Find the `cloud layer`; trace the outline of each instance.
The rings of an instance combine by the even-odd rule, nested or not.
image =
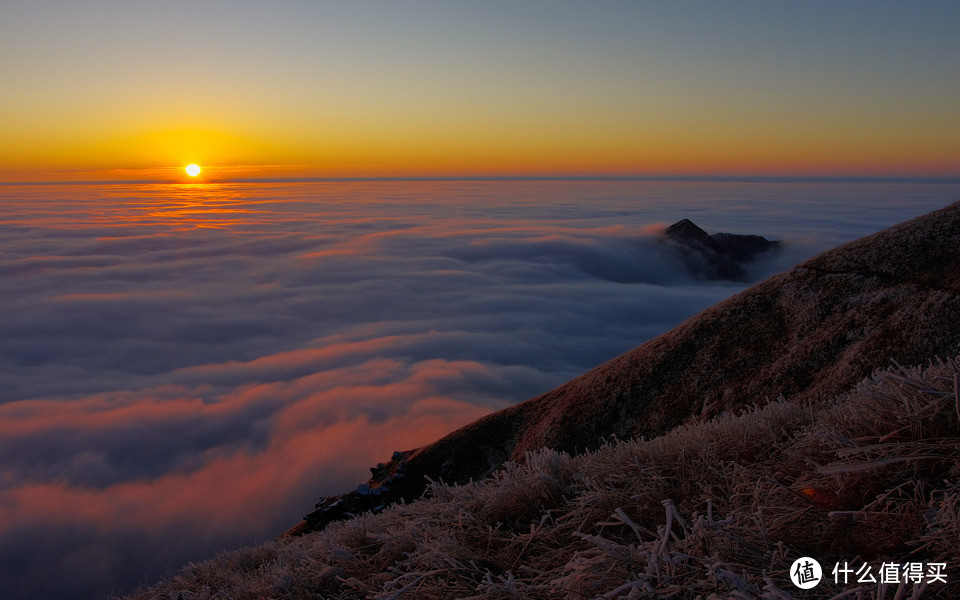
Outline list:
[[[655,236],[661,226],[687,216],[711,232],[756,233],[787,241],[784,254],[752,266],[760,278],[817,251],[950,202],[951,186],[905,186],[896,190],[860,185],[596,182],[377,182],[201,186],[2,186],[0,263],[0,457],[0,597],[96,597],[133,586],[216,550],[277,535],[310,509],[317,496],[347,490],[367,477],[367,468],[399,449],[415,448],[491,411],[540,393],[664,331],[743,286],[695,280]]]

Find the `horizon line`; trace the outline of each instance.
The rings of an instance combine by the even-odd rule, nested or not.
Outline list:
[[[161,179],[105,180],[50,180],[0,181],[0,185],[135,185],[154,184],[187,185],[253,183],[370,182],[492,181],[585,181],[692,182],[745,183],[856,183],[861,182],[955,184],[960,183],[960,175],[937,176],[883,175],[453,175],[449,176],[362,176],[222,178],[196,181]]]

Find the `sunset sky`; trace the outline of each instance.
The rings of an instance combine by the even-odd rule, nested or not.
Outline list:
[[[200,163],[208,180],[259,177],[738,174],[960,176],[960,2],[572,2],[562,1],[408,2],[222,1],[186,2],[17,0],[5,4],[0,29],[0,180],[179,179],[187,163]]]

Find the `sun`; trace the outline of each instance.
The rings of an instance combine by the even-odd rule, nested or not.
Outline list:
[[[195,177],[199,175],[201,171],[201,167],[196,164],[189,164],[185,169],[188,175],[192,177]]]

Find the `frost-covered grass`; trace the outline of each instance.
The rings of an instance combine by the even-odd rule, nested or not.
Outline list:
[[[896,367],[880,372],[847,395],[821,405],[800,406],[784,400],[707,422],[686,425],[656,439],[609,443],[594,452],[574,457],[547,450],[534,453],[483,481],[457,487],[433,482],[425,499],[330,525],[323,531],[236,551],[187,567],[177,575],[130,597],[138,599],[492,598],[916,598],[960,596],[960,370],[956,359],[937,362],[925,369]],[[834,584],[830,572],[836,561],[871,564],[878,579],[881,562],[946,563],[947,584]],[[824,564],[825,578],[814,590],[802,591],[792,586],[787,571],[799,556],[812,556]]]

